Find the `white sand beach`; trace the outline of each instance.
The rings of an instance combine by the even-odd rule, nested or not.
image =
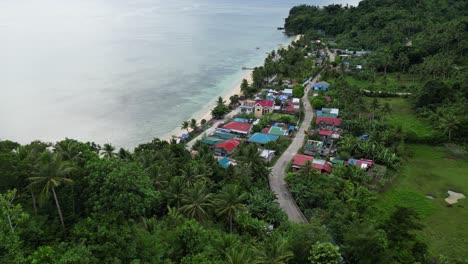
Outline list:
[[[238,83],[229,90],[223,95],[221,95],[228,105],[229,101],[229,98],[234,95],[241,95],[241,84],[243,79],[246,79],[251,85],[252,81],[252,74],[253,70],[245,70],[245,74],[238,82]],[[204,108],[190,118],[196,119],[198,124],[200,124],[201,120],[204,119],[208,121],[212,118],[211,114],[211,110],[217,105],[214,101],[213,103],[208,106],[210,107]],[[169,140],[175,136],[179,136],[187,132],[181,129],[179,126],[170,133],[161,139]],[[292,42],[299,40],[303,35],[297,35],[292,37],[290,41],[287,45],[289,46]]]
[[[245,70],[245,74],[234,86],[223,95],[221,95],[224,101],[229,105],[229,98],[234,95],[241,95],[241,84],[243,79],[246,79],[250,85],[252,82],[252,70]],[[204,108],[197,113],[190,117],[196,119],[199,125],[202,119],[208,120],[212,119],[211,110],[216,106],[216,102],[214,102],[208,107]],[[179,127],[176,127],[170,134],[166,135],[163,139],[168,140],[174,136],[178,136],[187,132]]]

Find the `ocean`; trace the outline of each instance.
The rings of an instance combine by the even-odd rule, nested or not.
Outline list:
[[[0,8],[0,140],[13,140],[24,144],[34,140],[53,142],[67,137],[101,144],[110,143],[120,147],[130,148],[158,137],[167,138],[180,124],[202,112],[221,95],[231,89],[243,76],[242,66],[260,66],[267,53],[290,40],[276,28],[282,27],[291,7],[304,3],[318,5],[348,2],[353,5],[358,1],[237,0],[83,0],[1,0]]]

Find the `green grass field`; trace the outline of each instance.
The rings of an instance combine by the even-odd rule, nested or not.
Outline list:
[[[406,134],[411,137],[424,138],[429,138],[433,136],[433,130],[430,125],[414,115],[409,99],[401,98],[379,98],[379,101],[382,106],[386,101],[391,105],[392,112],[387,118],[388,123],[395,126],[401,126]]]
[[[412,155],[406,163],[388,190],[379,195],[376,206],[382,218],[390,213],[397,204],[413,208],[418,212],[425,227],[420,236],[429,246],[430,251],[435,255],[443,255],[450,258],[468,261],[468,199],[464,199],[452,207],[448,207],[444,200],[447,196],[448,189],[468,196],[468,159],[454,159],[449,150],[444,147],[434,147],[426,145],[408,145]],[[425,196],[430,195],[436,199],[431,200]]]
[[[363,80],[359,80],[352,76],[346,76],[345,79],[347,82],[360,88],[363,89],[374,91],[400,92],[412,92],[413,87],[417,82],[416,77],[413,75],[405,74],[401,74],[399,79],[397,73],[387,73],[386,79],[381,75],[377,76],[374,82],[367,81]]]

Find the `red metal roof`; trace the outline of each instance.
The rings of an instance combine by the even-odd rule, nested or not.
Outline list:
[[[319,163],[314,162],[314,157],[300,154],[296,154],[293,159],[293,165],[302,167],[306,165],[307,162],[311,162],[312,168],[316,169],[320,171],[324,171],[330,173],[331,171],[331,167],[330,163],[325,161],[326,160],[317,160]]]
[[[317,133],[320,135],[325,136],[330,136],[334,133],[331,131],[325,130],[321,130]]]
[[[217,148],[222,148],[230,152],[235,149],[235,148],[241,144],[241,142],[237,140],[233,139],[217,144],[216,147]]]
[[[224,129],[226,129],[238,131],[242,131],[247,133],[250,129],[251,128],[251,124],[245,123],[235,122],[231,122],[223,126]]]
[[[318,124],[322,122],[327,123],[333,123],[335,126],[339,126],[340,125],[342,120],[340,119],[342,118],[331,118],[320,117],[316,118],[316,124]]]
[[[261,107],[268,108],[272,108],[274,105],[274,101],[270,100],[258,100],[260,101],[256,101],[256,104],[260,105]]]
[[[268,133],[270,129],[270,127],[264,127],[266,128],[262,129],[261,133],[268,134]]]
[[[331,173],[331,165],[327,162],[326,162],[322,165],[323,164],[318,164],[312,163],[312,167],[315,169],[322,171],[326,171],[327,173]]]
[[[296,154],[293,159],[293,165],[300,166],[305,166],[305,165],[308,161],[311,162],[313,161],[314,157],[300,154]]]

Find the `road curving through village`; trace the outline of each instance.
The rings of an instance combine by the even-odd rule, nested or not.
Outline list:
[[[297,154],[303,145],[306,134],[305,132],[311,124],[313,117],[313,109],[308,99],[308,94],[319,78],[319,76],[317,76],[309,83],[305,89],[305,94],[302,100],[304,108],[304,118],[300,129],[299,129],[290,145],[272,168],[272,171],[269,178],[270,187],[277,197],[277,200],[281,209],[287,213],[289,221],[301,223],[307,222],[307,220],[297,205],[293,197],[285,180],[285,171],[289,163],[293,158],[295,154]]]

